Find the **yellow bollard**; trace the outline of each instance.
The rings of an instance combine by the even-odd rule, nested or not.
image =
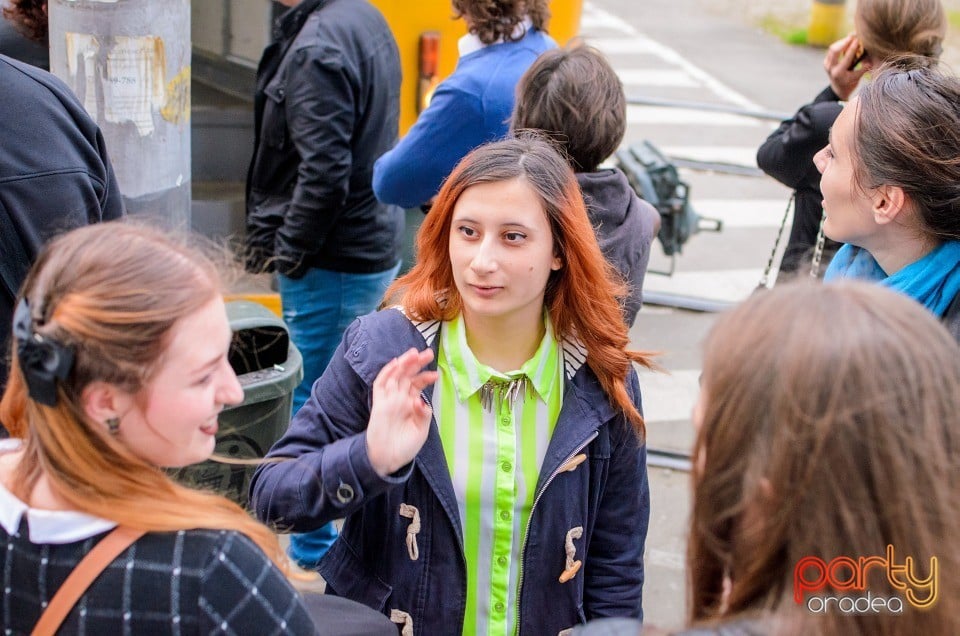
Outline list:
[[[827,47],[845,34],[845,0],[813,0],[807,38],[808,44]]]

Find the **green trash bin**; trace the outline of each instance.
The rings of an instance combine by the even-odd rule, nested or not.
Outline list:
[[[234,334],[229,353],[229,362],[236,373],[245,394],[242,403],[224,409],[220,414],[215,454],[232,459],[260,459],[286,430],[291,417],[293,391],[303,377],[301,355],[290,339],[288,329],[283,321],[261,304],[244,300],[226,303],[229,321]],[[249,482],[256,467],[224,463],[212,459],[204,462],[177,470],[173,474],[180,481],[193,487],[215,490],[243,506],[247,503]]]

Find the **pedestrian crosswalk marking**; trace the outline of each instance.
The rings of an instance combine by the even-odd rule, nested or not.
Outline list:
[[[627,124],[691,125],[730,126],[741,126],[751,128],[763,127],[770,128],[770,124],[750,117],[726,113],[700,110],[693,110],[669,107],[638,105],[628,105],[627,110]]]
[[[632,25],[615,15],[601,9],[590,2],[585,2],[581,16],[581,33],[587,34],[593,29],[610,29],[628,35],[636,34],[636,30]]]
[[[783,199],[699,199],[694,197],[691,202],[694,208],[700,215],[715,218],[722,220],[724,229],[743,228],[780,227],[788,198],[786,193]]]
[[[671,370],[669,374],[641,371],[640,384],[643,400],[644,420],[648,423],[689,420],[692,406],[695,402],[700,390],[699,380],[701,372],[698,368],[687,370]]]
[[[668,156],[700,161],[723,162],[752,167],[756,167],[756,156],[757,148],[753,146],[746,147],[738,146],[721,146],[717,145],[705,146],[679,145],[658,145],[661,151]]]
[[[630,95],[630,87],[699,87],[700,83],[688,74],[680,70],[666,69],[635,68],[617,69],[617,74],[627,90]]]
[[[755,290],[761,277],[763,269],[762,264],[755,268],[713,270],[715,271],[677,271],[672,276],[648,275],[644,281],[644,292],[653,291],[690,296],[712,300],[731,302],[740,302]],[[652,258],[651,267],[657,268],[656,258]]]

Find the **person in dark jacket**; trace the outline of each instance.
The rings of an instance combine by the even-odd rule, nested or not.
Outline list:
[[[251,480],[251,500],[257,517],[286,529],[304,531],[338,517],[346,517],[342,535],[318,567],[328,592],[360,601],[391,616],[409,634],[556,634],[590,618],[608,616],[642,617],[643,549],[650,512],[639,384],[631,362],[652,366],[648,355],[626,350],[628,339],[616,297],[619,285],[597,246],[572,170],[547,141],[522,137],[482,146],[467,155],[447,180],[418,234],[418,264],[388,291],[390,307],[355,321],[308,401]],[[382,393],[398,387],[411,403],[407,417],[384,416],[399,404]]]
[[[4,90],[0,102],[0,254],[0,367],[0,389],[5,385],[9,366],[9,334],[16,295],[29,267],[44,244],[56,234],[75,227],[119,218],[124,215],[124,207],[101,131],[68,87],[56,77],[35,67],[0,55],[0,85]]]
[[[795,191],[793,224],[780,267],[780,274],[791,275],[808,271],[822,216],[822,198],[819,174],[813,162],[814,155],[827,144],[829,131],[846,101],[850,99],[865,74],[885,61],[904,54],[918,54],[934,59],[940,56],[947,23],[941,0],[859,0],[856,5],[854,20],[857,31],[830,45],[823,62],[830,84],[811,103],[801,107],[793,117],[782,122],[760,147],[757,154],[757,165],[766,173]],[[828,239],[825,244],[825,254],[819,274],[821,275],[839,244]]]
[[[814,158],[822,175],[821,184],[825,214],[824,234],[844,244],[837,253],[824,276],[825,281],[853,278],[873,281],[908,295],[947,323],[954,336],[959,335],[957,308],[960,291],[960,180],[960,116],[955,105],[960,103],[960,79],[927,66],[929,59],[916,56],[882,68],[875,77],[842,111],[831,131],[831,143]]]
[[[616,150],[623,138],[626,126],[626,100],[622,84],[612,67],[598,50],[587,46],[575,45],[567,48],[549,50],[541,54],[521,78],[517,88],[516,105],[512,120],[513,130],[533,129],[543,131],[564,150],[579,184],[603,254],[621,275],[628,286],[628,294],[622,299],[624,319],[628,327],[632,325],[642,304],[642,287],[650,255],[651,244],[659,230],[660,216],[654,207],[638,197],[619,168],[599,168],[600,164]]]
[[[255,102],[255,147],[247,182],[247,242],[252,270],[276,270],[284,318],[296,346],[302,352],[304,377],[293,396],[293,411],[300,408],[333,354],[345,328],[357,316],[374,310],[399,269],[404,218],[402,209],[376,201],[371,184],[374,161],[397,141],[401,73],[398,48],[383,15],[366,0],[281,0],[289,9],[277,21],[274,41],[265,50],[258,69]],[[332,525],[310,537],[293,537],[290,552],[302,567],[313,568],[336,535]]]

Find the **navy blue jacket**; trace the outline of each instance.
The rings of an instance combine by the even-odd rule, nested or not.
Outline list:
[[[263,464],[252,478],[251,497],[258,518],[283,528],[306,532],[336,518],[347,517],[342,534],[318,567],[330,593],[345,596],[388,614],[396,609],[410,616],[415,634],[461,634],[466,596],[466,567],[457,502],[435,419],[426,442],[414,461],[393,475],[380,478],[367,457],[365,434],[375,376],[387,362],[410,348],[437,347],[438,321],[414,324],[397,309],[389,309],[361,317],[350,326],[324,375],[314,385],[312,395],[267,457],[294,457],[296,461]],[[645,448],[622,413],[616,413],[584,360],[584,349],[573,341],[563,342],[566,377],[563,405],[541,469],[523,553],[519,617],[521,634],[555,634],[592,618],[608,616],[642,617],[643,551],[650,512]],[[570,528],[583,526],[583,538],[574,543],[583,566],[574,578],[562,585],[557,579],[565,567],[565,539]],[[406,543],[410,519],[399,515],[401,502],[419,509],[418,560],[412,560]],[[640,396],[636,373],[631,372],[627,389],[639,408]],[[560,471],[579,452],[589,456],[575,470]]]

